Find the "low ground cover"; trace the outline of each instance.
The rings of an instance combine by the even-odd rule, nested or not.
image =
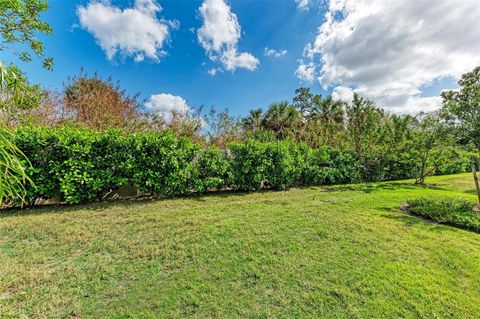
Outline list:
[[[433,199],[419,198],[417,199],[409,200],[407,205],[406,210],[416,215],[428,218],[436,222],[461,227],[475,231],[480,232],[480,214],[472,201],[464,199],[445,198],[443,199]]]
[[[414,186],[411,181],[318,187],[295,188],[288,191],[250,193],[220,193],[199,197],[153,201],[101,203],[77,206],[40,208],[0,213],[0,318],[30,317],[120,318],[189,318],[290,318],[294,317],[361,318],[477,318],[480,310],[480,237],[478,233],[435,223],[400,211],[399,206],[408,199],[417,197],[432,198],[448,197],[475,200],[475,191],[469,174],[427,177],[428,187]]]

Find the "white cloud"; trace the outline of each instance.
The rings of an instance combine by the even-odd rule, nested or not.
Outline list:
[[[279,50],[271,49],[267,47],[265,47],[264,51],[264,55],[268,57],[273,57],[277,58],[285,56],[288,52],[286,49],[283,50]]]
[[[310,1],[308,0],[295,0],[296,4],[297,4],[297,8],[301,10],[308,10],[309,8]]]
[[[427,112],[437,110],[442,104],[442,98],[439,96],[425,97],[415,96],[411,96],[406,101],[405,105],[395,106],[388,108],[393,112],[401,114],[409,114],[413,115],[421,111]]]
[[[335,87],[331,95],[334,100],[338,100],[343,101],[349,103],[353,100],[354,91],[350,88],[348,87],[338,86],[336,87]]]
[[[309,83],[313,82],[316,70],[316,65],[312,62],[306,63],[302,60],[301,59],[299,66],[296,71],[295,74],[299,79],[305,82],[309,82]]]
[[[480,64],[480,7],[477,1],[448,0],[430,1],[382,1],[360,0],[330,0],[329,9],[314,41],[305,47],[304,57],[306,61],[301,61],[296,75],[301,79],[308,81],[315,77],[325,87],[351,87],[361,95],[374,100],[380,105],[402,113],[408,113],[412,110],[430,109],[439,105],[438,98],[421,97],[422,88],[436,80],[448,77],[456,78]]]
[[[95,37],[96,41],[105,53],[110,61],[118,54],[124,57],[133,57],[136,62],[140,62],[147,58],[158,61],[161,56],[165,55],[165,51],[162,49],[169,36],[169,30],[178,27],[178,20],[168,21],[159,19],[155,16],[163,9],[155,0],[135,0],[134,7],[123,9],[114,6],[108,1],[94,1],[90,2],[85,6],[78,6],[77,11],[81,27],[89,32]]]
[[[222,69],[218,68],[212,68],[208,70],[207,73],[212,76],[215,76],[218,72],[222,72]]]
[[[172,111],[183,113],[191,111],[186,100],[180,96],[178,96],[166,93],[160,93],[162,94],[151,95],[150,99],[145,103],[146,111],[152,113],[162,115],[165,119],[169,119]]]
[[[255,70],[260,61],[251,54],[246,52],[238,53],[238,42],[241,36],[241,28],[235,14],[231,12],[230,6],[222,0],[205,0],[202,4],[199,9],[200,14],[203,20],[203,25],[198,29],[197,34],[198,41],[205,50],[210,60],[215,62],[219,61],[227,71],[233,71],[237,68],[244,68],[251,71]]]

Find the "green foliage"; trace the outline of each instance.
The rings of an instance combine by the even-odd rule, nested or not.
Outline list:
[[[0,102],[0,111],[1,111],[13,114],[18,110],[30,109],[39,105],[43,97],[43,93],[40,86],[30,84],[24,75],[15,65],[11,64],[7,67],[0,60],[0,91],[1,95]]]
[[[230,167],[233,186],[233,189],[245,191],[255,191],[260,189],[265,178],[265,172],[269,164],[268,160],[265,156],[266,144],[255,140],[249,140],[244,143],[231,143],[228,147],[231,153]]]
[[[28,50],[17,51],[11,47],[16,43],[25,45],[38,56],[43,59],[43,66],[50,70],[53,66],[53,60],[49,57],[45,57],[44,52],[44,47],[42,43],[36,36],[37,33],[52,34],[52,28],[46,23],[40,20],[40,15],[48,9],[47,1],[37,0],[2,0],[0,3],[0,51],[7,49],[11,50],[15,53],[24,61],[31,61],[32,58]]]
[[[327,147],[323,147],[316,149],[311,149],[302,145],[301,149],[305,160],[303,164],[302,176],[301,180],[304,185],[316,185],[342,183],[353,183],[361,180],[360,164],[353,153],[338,150]]]
[[[30,183],[32,181],[28,178],[23,165],[29,162],[24,155],[12,141],[12,133],[1,129],[0,134],[0,206],[5,200],[14,201],[20,201],[23,203],[26,192],[25,186],[26,182]]]
[[[464,74],[458,83],[461,89],[442,92],[441,96],[443,100],[442,115],[454,127],[460,142],[463,144],[474,143],[479,150],[480,148],[480,65],[472,71]]]
[[[298,166],[298,160],[299,160],[295,145],[291,142],[286,140],[286,141],[266,143],[264,156],[267,162],[267,163],[264,173],[264,182],[266,186],[276,190],[284,190],[294,185],[294,184],[298,179],[301,173],[300,166]]]
[[[365,180],[364,160],[360,160],[353,150],[342,150],[325,146],[313,149],[306,144],[288,140],[263,142],[251,139],[243,143],[235,142],[223,150],[215,146],[204,147],[185,137],[178,137],[171,131],[160,133],[129,133],[119,130],[98,131],[86,128],[53,128],[21,127],[13,132],[11,139],[26,155],[33,165],[25,170],[36,186],[26,185],[27,202],[33,205],[37,199],[55,198],[66,203],[78,203],[98,200],[125,185],[134,185],[140,193],[163,197],[169,197],[229,188],[244,191],[255,191],[262,188],[283,190],[293,186],[337,184],[351,183]],[[438,173],[456,172],[465,168],[467,156],[462,157],[454,150],[445,161],[438,161]],[[387,171],[385,162],[396,169],[399,177],[412,162],[402,153],[393,158],[387,156],[379,157],[380,171]]]
[[[275,103],[270,105],[263,116],[262,121],[263,127],[274,132],[278,139],[284,139],[295,136],[295,129],[298,128],[301,123],[301,118],[300,114],[293,105],[288,104],[288,102],[281,102],[279,103]]]
[[[224,153],[215,147],[209,147],[201,150],[197,155],[193,163],[193,167],[191,179],[192,184],[191,188],[198,192],[205,192],[209,190],[218,190],[227,186],[229,170],[228,172],[229,165]]]
[[[110,131],[101,134],[90,130],[65,128],[61,129],[33,128],[26,127],[16,131],[16,141],[18,145],[28,156],[33,166],[26,171],[33,180],[37,182],[36,187],[28,189],[28,199],[31,204],[38,198],[56,198],[64,200],[68,203],[77,203],[101,198],[110,191],[124,185],[128,180],[125,165],[126,161],[129,157],[129,149],[126,138],[117,131]]]
[[[351,183],[361,180],[360,166],[353,153],[326,147],[315,149],[309,147],[305,144],[298,144],[287,140],[278,142],[261,142],[254,140],[250,140],[246,143],[239,143],[228,145],[232,153],[231,166],[234,188],[239,190],[254,191],[264,187],[280,190],[286,189],[294,185],[316,185],[340,183]]]
[[[172,196],[190,193],[189,187],[194,157],[199,152],[199,147],[186,138],[178,138],[171,132],[168,131],[162,134],[147,133],[145,134],[137,133],[130,135],[129,140],[131,145],[130,156],[128,162],[128,169],[131,173],[132,181],[138,188],[140,192],[149,193],[158,196]]]
[[[39,19],[41,13],[47,10],[47,2],[39,0],[1,0],[0,5],[0,52],[7,50],[11,51],[24,61],[31,61],[31,56],[28,50],[32,51],[43,60],[43,66],[48,69],[53,68],[53,60],[49,57],[45,57],[43,45],[36,37],[37,32],[48,34],[52,32],[50,26]],[[16,116],[16,110],[31,108],[37,106],[42,97],[40,87],[30,85],[20,70],[11,63],[8,67],[0,60],[0,112],[4,113],[9,117]],[[0,132],[0,168],[2,172],[0,176],[0,205],[5,197],[13,200],[23,198],[26,191],[25,187],[32,186],[26,175],[24,165],[29,165],[27,160],[11,140],[8,133]],[[14,47],[17,44],[25,44],[29,49],[21,51]]]
[[[450,224],[467,228],[476,231],[480,231],[480,214],[472,210],[473,203],[467,200],[455,198],[431,199],[420,198],[408,201],[410,208],[410,212],[433,220],[439,223]]]

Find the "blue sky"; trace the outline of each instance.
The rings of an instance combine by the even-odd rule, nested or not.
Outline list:
[[[192,28],[198,29],[203,24],[198,12],[201,1],[160,1],[163,11],[158,15],[168,19],[177,19],[180,23],[180,28],[171,32],[169,43],[164,47],[168,54],[161,58],[159,62],[148,60],[138,63],[129,58],[116,57],[110,62],[91,34],[78,26],[79,20],[75,11],[79,5],[85,5],[88,1],[49,1],[50,8],[43,18],[55,29],[52,35],[43,37],[47,54],[55,58],[55,69],[51,72],[43,70],[37,62],[21,65],[33,82],[60,89],[68,76],[78,74],[81,67],[90,74],[96,72],[105,77],[110,75],[131,93],[140,92],[143,99],[148,99],[152,94],[167,93],[181,96],[187,100],[190,106],[204,105],[208,107],[212,105],[219,109],[228,108],[235,115],[245,114],[250,108],[265,107],[274,101],[291,100],[295,89],[303,84],[294,74],[298,65],[297,60],[301,55],[305,44],[314,37],[315,31],[323,17],[319,10],[310,10],[306,12],[297,12],[294,1],[235,1],[231,3],[232,10],[237,15],[242,31],[239,48],[248,51],[259,59],[260,64],[254,72],[238,68],[234,72],[228,71],[211,76],[207,72],[214,65],[207,57],[204,49],[199,45]],[[289,51],[285,56],[278,58],[264,56],[265,47]],[[132,7],[132,1],[113,1],[112,4],[121,7]],[[321,91],[320,85],[313,84],[316,90]]]
[[[212,105],[219,109],[227,108],[235,115],[246,114],[249,109],[268,106],[272,101],[291,100],[297,87],[307,86],[317,93],[327,94],[334,93],[334,97],[349,100],[353,90],[396,112],[405,113],[436,108],[439,104],[438,94],[442,89],[453,88],[458,77],[480,63],[480,37],[476,27],[480,27],[480,5],[474,1],[433,1],[405,2],[397,1],[380,4],[369,1],[247,1],[206,0],[202,1],[159,0],[111,1],[49,1],[50,8],[43,17],[55,31],[51,36],[42,36],[47,54],[55,58],[55,69],[50,72],[42,69],[39,61],[21,65],[32,82],[60,90],[68,76],[77,75],[82,66],[87,73],[98,72],[102,77],[113,76],[130,94],[141,93],[141,98],[147,100],[158,94],[169,94],[185,99],[189,106]],[[97,22],[103,19],[113,19],[110,15],[126,13],[126,9],[149,12],[157,26],[166,26],[168,40],[156,42],[158,60],[148,57],[147,50],[140,40],[128,40],[129,49],[121,49],[109,59],[105,45],[101,46],[101,34],[107,32],[120,37],[122,25],[112,30],[112,24]],[[221,32],[227,26],[232,27],[232,16],[241,30],[239,37]],[[137,36],[151,31],[141,22],[139,26],[131,25],[127,28]],[[287,50],[286,54],[278,57],[264,55],[267,47],[278,51]],[[208,15],[213,19],[204,31],[205,45],[199,39],[202,27],[208,24]],[[451,28],[451,23],[462,16],[462,27]],[[221,62],[228,52],[234,52],[230,64]],[[106,10],[104,16],[91,5],[96,3]],[[162,11],[147,9],[152,5],[161,6]],[[84,19],[80,19],[79,8],[85,8]],[[140,63],[133,60],[140,56],[144,57]],[[220,41],[221,49],[215,48],[216,41]],[[202,5],[206,11],[205,16],[200,9]],[[428,5],[436,8],[434,13]],[[208,73],[217,70],[214,76]],[[128,41],[120,38],[119,43]],[[245,64],[239,61],[243,56]]]

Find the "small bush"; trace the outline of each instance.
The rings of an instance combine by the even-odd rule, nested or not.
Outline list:
[[[312,149],[302,145],[300,148],[304,157],[301,181],[302,185],[321,185],[330,184],[353,183],[361,180],[361,173],[359,163],[352,152],[338,150],[327,147],[321,147],[316,149]]]
[[[147,193],[159,196],[173,196],[187,194],[191,192],[191,179],[194,159],[198,153],[200,148],[190,140],[186,138],[178,138],[170,132],[160,134],[152,133],[137,133],[129,135],[129,143],[131,146],[127,168],[134,184],[142,193]]]
[[[269,164],[269,160],[265,157],[266,148],[266,144],[255,140],[250,140],[245,143],[233,143],[229,144],[228,148],[231,152],[230,169],[232,177],[233,189],[244,191],[255,191],[260,189],[265,179],[265,172]]]
[[[191,188],[197,192],[205,192],[209,190],[219,190],[226,187],[228,182],[228,162],[223,153],[217,147],[210,147],[201,150],[196,157],[193,164],[191,183]]]
[[[267,164],[264,172],[265,174],[264,178],[265,186],[277,190],[284,190],[290,188],[298,179],[301,173],[299,164],[297,166],[296,150],[295,146],[292,142],[286,141],[282,141],[280,142],[271,142],[266,144],[265,151],[265,157]]]
[[[452,199],[448,198],[442,199],[428,199],[420,198],[408,201],[409,206],[409,211],[414,214],[428,218],[439,223],[454,225],[467,228],[476,231],[480,231],[480,213],[473,211],[473,203],[467,200],[461,199]]]

